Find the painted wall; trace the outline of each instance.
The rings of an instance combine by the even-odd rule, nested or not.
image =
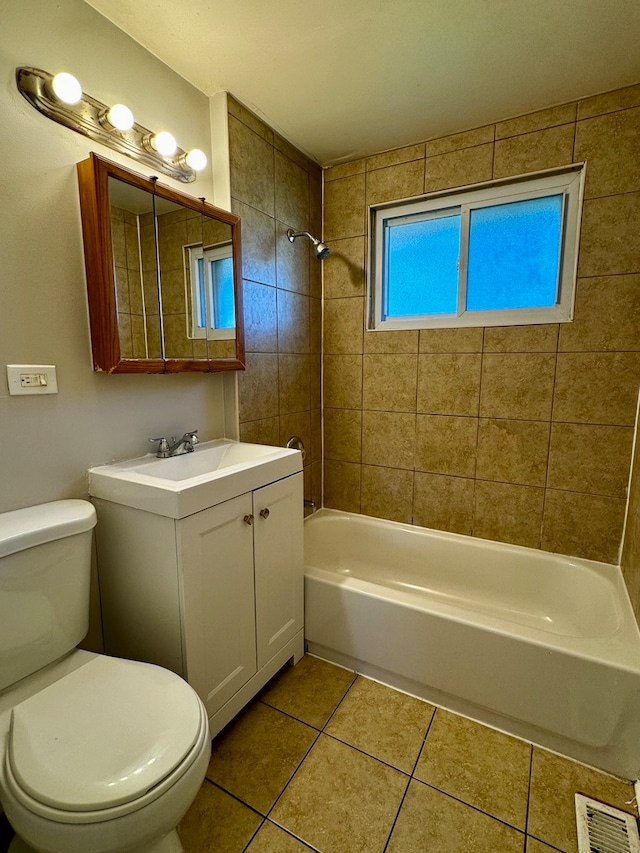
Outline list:
[[[291,245],[286,235],[287,229],[305,230],[319,236],[321,230],[321,170],[234,99],[228,99],[229,150],[232,210],[242,217],[243,261],[243,290],[247,361],[247,371],[239,375],[239,402],[240,436],[243,440],[283,446],[291,436],[298,435],[305,444],[304,480],[305,496],[321,504],[321,401],[320,397],[321,301],[321,264],[312,253],[310,240],[300,237]]]
[[[2,428],[0,511],[44,501],[86,494],[86,470],[90,465],[149,452],[148,437],[199,428],[203,438],[213,438],[225,432],[221,376],[106,376],[92,371],[76,166],[91,150],[145,174],[153,171],[43,117],[18,93],[14,78],[16,65],[32,65],[54,73],[65,68],[76,74],[89,94],[108,104],[120,99],[131,106],[138,121],[149,128],[172,130],[182,146],[209,149],[209,104],[206,98],[80,0],[56,2],[8,0],[0,10],[0,147],[5,165],[1,179],[0,264],[0,421]],[[6,363],[51,363],[57,365],[59,394],[40,397],[9,397],[5,369]],[[191,185],[163,181],[195,195],[212,196],[210,172]]]
[[[325,502],[327,506],[493,539],[613,562],[617,560],[623,524],[640,369],[640,240],[640,172],[637,143],[640,133],[640,85],[335,167],[325,171],[324,237],[334,250],[325,263],[324,346]],[[365,297],[366,208],[371,204],[582,161],[588,161],[574,323],[537,326],[394,332],[364,331]]]
[[[149,436],[178,434],[197,427],[204,440],[225,434],[224,386],[236,380],[218,375],[108,376],[92,371],[76,163],[86,158],[91,150],[147,175],[153,171],[94,143],[38,114],[19,93],[15,84],[15,67],[28,64],[49,71],[69,70],[79,78],[88,94],[108,104],[120,100],[130,105],[138,121],[148,128],[172,130],[182,148],[198,147],[210,150],[209,100],[80,0],[29,0],[4,0],[0,8],[0,141],[3,166],[0,187],[0,512],[61,498],[86,497],[86,470],[92,465],[149,452]],[[8,397],[5,365],[11,363],[40,363],[57,365],[59,394],[40,397]],[[191,185],[178,184],[167,177],[164,182],[199,196],[212,197],[211,172]],[[100,646],[99,621],[94,617],[89,646]]]

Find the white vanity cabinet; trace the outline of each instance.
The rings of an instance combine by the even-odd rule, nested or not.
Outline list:
[[[195,689],[207,708],[212,735],[216,734],[288,660],[298,661],[303,653],[303,473],[296,473],[182,518],[171,518],[94,497],[98,518],[96,537],[106,653],[156,663],[180,673]]]

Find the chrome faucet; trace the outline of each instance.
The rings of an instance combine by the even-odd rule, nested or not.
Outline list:
[[[199,430],[193,430],[185,433],[180,439],[176,440],[175,436],[172,437],[170,443],[165,437],[153,438],[148,439],[151,442],[160,442],[156,454],[157,458],[167,458],[191,452],[194,450],[194,446],[200,441],[197,434]]]

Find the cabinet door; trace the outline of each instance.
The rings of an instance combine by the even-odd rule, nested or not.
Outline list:
[[[257,645],[258,667],[264,666],[303,626],[303,474],[299,473],[259,489],[253,493],[256,608]]]
[[[182,568],[183,626],[187,679],[199,695],[211,716],[256,673],[254,585],[252,526],[243,520],[252,512],[251,494],[247,494],[195,514],[177,523],[179,556]]]

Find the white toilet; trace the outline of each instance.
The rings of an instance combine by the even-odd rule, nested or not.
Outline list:
[[[16,833],[10,853],[176,853],[183,850],[175,828],[191,804],[202,784],[210,756],[210,739],[206,711],[193,689],[176,674],[152,665],[99,655],[74,648],[87,635],[92,531],[97,519],[92,504],[78,500],[65,500],[0,514],[0,802]]]

